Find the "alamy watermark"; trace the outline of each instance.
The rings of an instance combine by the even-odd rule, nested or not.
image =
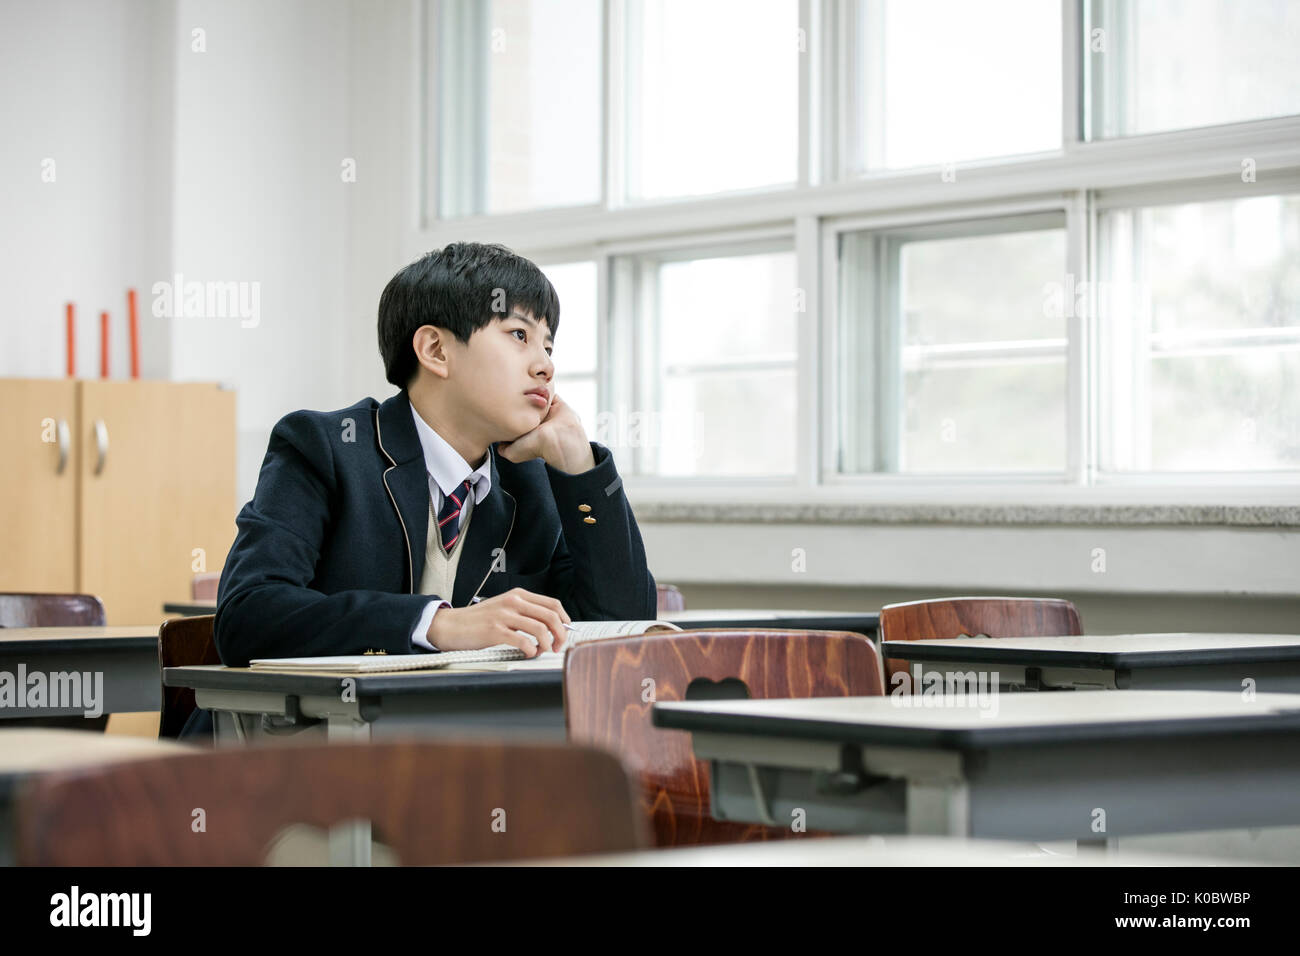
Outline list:
[[[0,671],[0,710],[11,709],[37,710],[42,709],[81,710],[86,718],[96,718],[103,714],[103,672],[62,672],[28,671],[26,664],[18,663],[16,671]]]
[[[171,281],[156,281],[150,289],[153,295],[152,314],[160,318],[238,318],[242,328],[255,328],[260,322],[260,281],[185,281],[183,274],[176,273]]]
[[[703,411],[698,409],[679,409],[665,411],[632,409],[622,405],[616,409],[601,411],[596,415],[595,440],[611,448],[682,449],[689,446],[688,458],[697,459],[703,456],[706,421]]]
[[[999,709],[1000,676],[998,672],[976,671],[923,670],[919,664],[913,664],[914,672],[901,671],[892,675],[890,693],[891,705],[904,708],[976,708],[982,718],[996,717]]]
[[[68,893],[56,893],[51,897],[50,925],[54,927],[130,927],[134,936],[149,936],[151,931],[151,893],[145,892],[100,893],[82,892],[78,885],[72,885]]]

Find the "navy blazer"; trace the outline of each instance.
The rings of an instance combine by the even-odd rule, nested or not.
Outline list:
[[[254,495],[237,516],[238,532],[221,574],[214,627],[215,644],[225,665],[245,666],[251,658],[411,652],[411,635],[430,596],[415,592],[424,569],[430,498],[426,464],[405,390],[380,404],[373,397],[334,412],[297,411],[284,416],[273,429]],[[451,596],[438,595],[458,608],[517,587],[558,598],[573,620],[653,619],[656,615],[656,586],[647,566],[642,540],[608,447],[591,441],[596,466],[584,473],[567,474],[538,459],[513,464],[490,447],[492,489],[473,509]]]

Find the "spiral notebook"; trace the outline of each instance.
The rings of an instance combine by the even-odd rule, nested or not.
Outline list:
[[[561,669],[565,652],[543,652],[530,659],[517,647],[503,644],[475,650],[451,651],[426,654],[372,654],[251,660],[251,668],[259,670],[286,670],[343,673],[377,673],[437,669],[476,670],[538,670]],[[565,649],[588,641],[668,631],[682,631],[680,627],[668,621],[573,621],[575,630],[568,632]]]

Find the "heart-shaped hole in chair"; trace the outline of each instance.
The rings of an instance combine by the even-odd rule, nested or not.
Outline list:
[[[700,677],[693,680],[687,687],[685,697],[686,701],[735,700],[751,699],[747,685],[741,679],[730,677],[716,682],[708,678]]]

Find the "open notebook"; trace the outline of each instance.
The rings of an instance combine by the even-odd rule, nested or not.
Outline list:
[[[532,658],[526,658],[523,651],[511,645],[504,644],[475,650],[451,651],[427,654],[393,655],[382,654],[268,659],[251,660],[252,669],[353,673],[370,673],[438,669],[475,670],[532,670],[561,669],[565,652],[543,652]],[[574,630],[568,632],[565,649],[588,641],[682,629],[673,623],[660,621],[573,621]]]

